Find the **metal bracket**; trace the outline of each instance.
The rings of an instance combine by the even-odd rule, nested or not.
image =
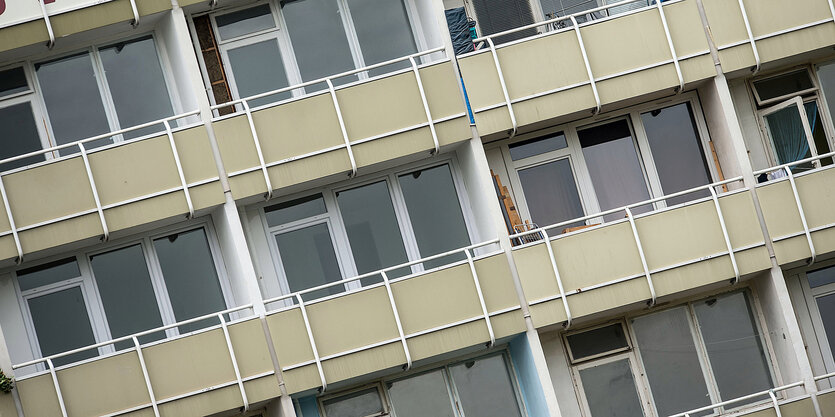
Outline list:
[[[738,0],[744,22],[749,39],[750,46],[751,45],[756,64],[753,74],[759,73],[761,66],[761,61],[757,46],[752,31],[749,21],[746,9],[744,5],[743,0]]]
[[[55,43],[55,37],[54,33],[49,16],[46,10],[45,4],[45,0],[41,0],[37,3],[39,3],[43,16],[44,21],[48,32],[49,38],[47,45],[48,49],[52,49]]]
[[[322,362],[320,357],[318,351],[309,320],[303,299],[300,294],[296,293],[295,296],[299,304],[299,306],[308,336],[314,358],[322,385],[322,392],[325,392],[327,388],[327,382],[323,371]]]
[[[93,175],[87,152],[83,143],[79,142],[78,145],[84,163],[98,213],[99,215],[103,231],[103,241],[109,241],[109,232],[102,206]]]
[[[713,186],[709,187],[709,188],[720,224],[734,272],[735,276],[733,283],[734,284],[738,283],[740,279],[740,274],[737,262],[736,263],[735,253],[729,238],[728,232],[722,211],[719,203],[717,194]]]
[[[668,43],[679,81],[679,87],[677,93],[682,93],[684,89],[684,80],[680,65],[678,56],[675,49],[665,14],[663,10],[663,1],[659,0],[656,2],[657,6]]]
[[[436,131],[434,121],[429,108],[428,102],[422,82],[417,63],[413,56],[410,56],[409,58],[416,80],[420,94],[430,130],[433,140],[434,146],[434,150],[433,154],[437,155],[440,150],[439,140]]]
[[[497,72],[504,97],[508,110],[512,126],[512,131],[509,138],[513,138],[517,134],[518,125],[509,95],[507,87],[499,61],[495,45],[492,39],[488,37],[487,40],[494,62]]]
[[[136,2],[136,0],[130,0],[130,3],[132,10],[134,18],[131,24],[133,28],[137,28],[139,26],[140,18]]]
[[[7,216],[15,243],[18,254],[18,257],[15,264],[20,265],[23,261],[23,253],[21,244],[16,225],[14,220],[9,202],[3,181],[0,175],[0,196],[2,196],[2,201],[4,205]]]
[[[560,293],[560,297],[562,301],[567,318],[565,326],[566,329],[570,328],[573,319],[567,300],[566,295],[559,271],[556,263],[555,256],[547,231],[543,228],[542,231],[546,246],[550,259],[551,264]]]
[[[267,189],[265,197],[266,200],[270,200],[273,195],[273,189],[263,154],[260,142],[256,130],[251,110],[248,104],[247,100],[243,100],[242,103],[250,127],[251,133],[256,149],[260,164],[264,177]]]
[[[195,212],[191,198],[189,189],[184,174],[184,172],[172,131],[168,120],[163,121],[175,161],[178,172],[180,178],[189,212],[188,218],[192,218],[195,216]]]
[[[478,276],[474,263],[473,257],[468,248],[464,249],[467,260],[474,282],[475,287],[485,321],[488,331],[490,339],[489,346],[494,346],[496,339],[490,317],[488,312]]]
[[[596,114],[600,113],[601,109],[601,102],[597,88],[596,83],[590,64],[584,43],[578,23],[574,15],[569,15],[570,19],[572,23],[579,45],[589,79],[590,84],[593,92],[596,104],[596,108],[593,113]]]
[[[389,279],[385,271],[380,271],[387,293],[391,306],[398,331],[403,348],[407,363],[405,369],[408,370],[412,368],[412,361],[406,338],[403,329],[399,314],[394,298]]]
[[[46,360],[56,393],[62,415],[64,417],[68,417],[67,411],[65,405],[63,397],[57,377],[53,362],[49,357]]]
[[[814,246],[811,234],[800,198],[795,179],[790,167],[787,166],[783,168],[786,172],[792,189],[795,201],[804,230],[810,250],[811,254],[809,265],[814,264],[816,259],[816,250]]]
[[[651,295],[650,306],[654,306],[657,300],[657,296],[648,266],[645,255],[638,233],[634,217],[629,207],[625,207],[625,211],[632,230],[641,261],[645,274]]]
[[[352,178],[356,176],[357,172],[357,165],[355,160],[345,124],[333,84],[329,77],[326,81],[334,106],[347,151],[353,171],[348,176]]]
[[[143,374],[152,407],[155,417],[160,417],[157,400],[154,393],[149,376],[149,374],[144,358],[142,351],[141,346],[136,336],[132,337],[135,348],[140,364]]]

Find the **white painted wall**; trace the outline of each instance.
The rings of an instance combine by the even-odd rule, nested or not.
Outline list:
[[[474,219],[478,241],[490,240],[499,237],[499,233],[507,234],[506,229],[500,227],[503,222],[498,200],[492,181],[481,141],[473,138],[458,148],[457,155]]]
[[[0,274],[0,330],[0,365],[6,372],[11,370],[11,364],[24,362],[34,359],[24,323],[22,314],[14,286],[12,273]],[[31,372],[35,368],[22,370]],[[19,375],[20,371],[15,373]]]
[[[197,94],[206,94],[205,90],[195,91],[190,77],[196,76],[189,73],[194,69],[188,64],[190,56],[194,56],[195,52],[190,46],[192,45],[188,32],[182,29],[186,27],[185,22],[175,22],[175,19],[184,19],[183,15],[179,13],[168,13],[160,20],[155,29],[155,34],[160,46],[163,63],[169,75],[171,95],[175,97],[176,113],[180,113],[198,109]],[[196,116],[189,119],[190,124],[199,120]],[[187,42],[177,38],[186,36]],[[195,75],[201,80],[199,73]]]
[[[540,339],[545,356],[552,383],[554,388],[562,417],[581,417],[581,411],[577,398],[567,358],[561,338],[558,332],[553,331],[540,333]]]
[[[729,82],[729,86],[739,122],[743,132],[743,135],[749,158],[754,170],[758,170],[767,168],[771,165],[767,156],[769,151],[764,146],[756,114],[754,104],[752,103],[748,88],[744,80],[734,80]]]
[[[717,91],[714,83],[705,83],[698,91],[703,111],[710,135],[711,141],[713,142],[722,171],[725,178],[730,178],[742,175],[742,170],[736,156],[732,139],[728,124],[728,120],[723,113],[726,111],[732,111],[733,103],[723,103]],[[709,154],[708,158],[713,158]]]

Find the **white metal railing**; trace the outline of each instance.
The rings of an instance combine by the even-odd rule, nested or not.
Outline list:
[[[435,126],[438,123],[465,116],[466,112],[438,119],[433,118],[429,105],[416,59],[435,53],[446,53],[445,47],[437,47],[401,57],[328,76],[222,103],[211,106],[213,111],[231,107],[237,110],[239,104],[247,118],[251,134],[259,159],[259,166],[229,173],[229,178],[258,170],[262,171],[267,189],[265,197],[268,201],[273,195],[273,186],[269,177],[268,168],[341,149],[346,149],[351,165],[350,177],[356,176],[357,165],[353,152],[352,146],[420,128],[428,127],[433,141],[433,154],[440,152],[440,145]],[[411,67],[405,71],[413,72],[427,121],[419,124],[383,134],[356,140],[350,140],[336,91],[344,87],[335,87],[332,81],[345,77],[366,73],[371,70],[407,61]],[[288,92],[323,83],[328,87],[323,91],[317,91],[287,100],[280,100],[258,108],[260,109],[277,106],[286,102],[322,94],[330,94],[344,143],[334,146],[276,161],[266,162],[262,150],[261,144],[253,118],[253,111],[249,104],[250,101]],[[377,78],[361,79],[359,83],[372,81]],[[404,70],[397,70],[390,73],[398,73]],[[215,120],[223,117],[218,114]]]
[[[596,82],[672,63],[675,68],[678,81],[677,93],[683,92],[685,83],[680,64],[680,60],[710,53],[705,51],[689,56],[681,57],[677,54],[664,10],[667,5],[684,0],[658,1],[653,5],[649,5],[647,1],[640,1],[646,6],[598,20],[589,20],[584,23],[579,23],[577,18],[614,8],[637,3],[636,0],[621,1],[534,23],[474,39],[473,42],[476,46],[476,51],[463,54],[458,58],[480,53],[479,47],[481,42],[486,42],[492,55],[503,94],[505,102],[498,105],[489,106],[481,109],[473,109],[475,113],[503,106],[507,107],[512,124],[511,137],[516,134],[518,127],[513,107],[513,103],[587,85],[591,87],[596,105],[594,111],[595,115],[600,112],[602,105]],[[575,84],[517,99],[511,99],[498,55],[497,49],[536,37],[549,35],[574,30],[589,80]],[[669,49],[671,59],[620,73],[599,77],[595,76],[589,60],[585,44],[580,29],[585,26],[599,23],[612,19],[651,9],[653,8],[658,10]],[[497,47],[492,39],[544,26],[549,27],[570,21],[571,27],[562,28],[550,33],[540,34],[516,41],[506,43]]]
[[[600,212],[542,227],[535,228],[510,235],[511,241],[516,241],[524,244],[516,246],[514,250],[533,245],[544,243],[548,252],[552,270],[560,293],[555,297],[549,297],[531,302],[532,305],[561,298],[567,319],[565,326],[570,328],[573,318],[566,296],[634,279],[641,276],[631,276],[569,292],[565,291],[551,242],[562,237],[591,230],[590,228],[556,236],[549,236],[548,230],[565,227],[619,213],[625,213],[625,220],[618,220],[606,223],[610,225],[620,223],[625,221],[629,222],[644,273],[651,296],[649,304],[653,306],[656,302],[657,296],[652,278],[653,273],[681,266],[681,264],[674,265],[654,271],[649,268],[632,211],[633,209],[661,202],[673,198],[689,195],[703,191],[709,191],[717,216],[727,251],[709,257],[729,256],[734,273],[734,283],[738,282],[740,275],[739,269],[736,259],[735,252],[749,248],[734,248],[731,244],[724,217],[715,188],[742,181],[741,176],[634,203],[621,207]],[[689,204],[694,202],[686,202],[665,208],[668,210]],[[656,210],[646,215],[660,211]],[[707,259],[703,257],[697,260]],[[536,238],[542,236],[541,240]]]
[[[814,228],[810,228],[798,190],[795,178],[800,175],[805,175],[811,172],[817,172],[823,169],[830,169],[835,167],[813,169],[800,174],[796,174],[792,171],[792,167],[808,163],[812,163],[816,166],[820,166],[820,161],[824,159],[835,157],[835,152],[829,152],[829,153],[818,155],[792,162],[761,170],[755,171],[753,175],[769,174],[778,176],[773,180],[781,180],[785,176],[789,183],[793,194],[794,200],[803,228],[802,234],[805,235],[810,250],[811,256],[809,262],[810,265],[815,262],[817,254],[812,237],[813,232],[835,227],[835,224],[829,224]],[[793,234],[788,236],[772,237],[772,241],[775,242],[797,236],[799,234]],[[771,182],[757,184],[757,188],[763,186]]]
[[[129,341],[133,343],[133,348],[117,351],[116,354],[121,354],[131,350],[136,351],[150,400],[150,403],[117,412],[110,415],[117,415],[151,407],[156,417],[160,416],[158,406],[164,403],[191,396],[204,392],[204,389],[161,400],[156,398],[142,350],[143,346],[138,340],[139,337],[162,332],[185,325],[212,319],[219,319],[219,325],[210,326],[200,331],[213,330],[220,327],[224,335],[228,353],[236,379],[233,383],[238,385],[245,411],[249,409],[249,403],[244,386],[244,382],[274,373],[261,374],[247,378],[242,377],[228,329],[229,324],[223,315],[249,310],[253,312],[247,319],[255,317],[252,304],[242,306],[204,315],[186,320],[98,343],[14,365],[11,369],[18,369],[34,365],[45,364],[52,380],[61,412],[63,417],[68,416],[64,399],[53,361],[56,359],[113,345],[115,351],[115,344],[122,342]],[[17,378],[21,381],[41,375],[41,372]],[[62,369],[80,365],[78,362],[61,368]],[[213,388],[222,388],[218,386]]]
[[[174,132],[170,125],[172,121],[198,115],[199,111],[188,112],[152,121],[127,128],[68,143],[55,146],[0,160],[0,166],[9,163],[35,157],[50,157],[50,159],[26,167],[18,168],[0,173],[0,192],[11,231],[0,232],[0,237],[12,235],[18,255],[16,260],[18,264],[22,263],[24,254],[19,235],[23,231],[32,229],[61,221],[96,213],[99,218],[104,240],[108,240],[110,232],[104,213],[105,210],[131,203],[174,192],[183,191],[190,217],[194,217],[194,205],[188,188],[217,180],[217,177],[188,184],[185,177],[180,156],[174,138]],[[152,137],[156,134],[147,135],[142,138],[122,141],[94,150],[90,150],[84,145],[98,140],[116,137],[126,133],[158,125],[164,125],[164,131],[160,133],[167,136],[180,181],[180,185],[173,188],[103,206],[89,159],[89,153],[120,146]],[[21,226],[17,224],[9,202],[9,198],[3,180],[3,176],[34,166],[53,163],[80,156],[83,162],[91,192],[95,203],[95,208],[33,224]],[[60,155],[60,151],[77,147],[79,154]]]
[[[750,394],[732,399],[716,403],[706,406],[681,413],[675,414],[668,417],[694,417],[700,413],[717,409],[744,401],[760,398],[764,396],[769,396],[771,403],[769,408],[773,407],[776,413],[777,417],[782,417],[779,401],[775,393],[803,386],[804,382],[796,382]]]
[[[410,334],[405,334],[391,286],[391,282],[396,282],[439,270],[466,264],[469,268],[479,302],[482,314],[466,321],[484,320],[490,339],[489,345],[493,345],[496,339],[491,320],[485,301],[475,264],[474,249],[498,244],[499,240],[496,239],[471,245],[359,275],[276,297],[264,300],[265,305],[286,300],[295,300],[295,305],[272,310],[266,314],[271,314],[296,308],[300,310],[314,358],[313,360],[283,367],[282,371],[287,371],[312,364],[316,365],[320,377],[323,393],[327,388],[327,382],[322,365],[323,361],[347,355],[356,352],[400,341],[406,360],[404,368],[409,370],[412,366],[412,360],[407,339],[427,333],[427,331]],[[384,341],[323,357],[319,353],[314,332],[310,324],[307,312],[307,306],[313,303],[320,302],[325,299],[305,301],[303,295],[339,286],[378,276],[382,278],[382,282],[366,286],[359,289],[344,292],[324,299],[338,298],[360,291],[365,291],[382,286],[385,287],[395,323],[398,330],[398,338]],[[463,261],[457,261],[440,267],[394,279],[389,278],[388,274],[393,271],[421,264],[430,261],[455,255],[462,254],[467,258]],[[441,328],[449,328],[463,323],[447,324]],[[500,252],[495,252],[481,256],[491,256]],[[428,331],[436,331],[441,329],[429,329]],[[501,312],[492,312],[493,316]]]

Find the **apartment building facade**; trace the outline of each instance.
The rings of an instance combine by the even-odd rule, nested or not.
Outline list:
[[[826,416],[835,414],[835,119],[835,7],[832,0],[595,0],[106,0],[0,1],[0,369],[15,385],[0,397],[0,416],[163,416],[400,417]]]

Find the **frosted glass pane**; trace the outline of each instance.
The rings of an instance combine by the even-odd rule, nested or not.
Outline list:
[[[566,337],[574,360],[579,360],[588,357],[628,347],[628,343],[621,324],[614,324],[583,332],[572,334]]]
[[[268,4],[262,5],[226,14],[220,15],[215,18],[220,38],[226,40],[247,34],[275,27],[275,22]]]
[[[323,407],[327,417],[363,417],[377,415],[383,411],[382,401],[376,388],[371,388],[335,398],[329,400],[323,401]]]
[[[91,345],[96,343],[82,292],[79,286],[28,299],[28,304],[41,352],[43,356],[47,356]],[[97,350],[93,349],[55,359],[53,363],[57,366],[97,356]]]
[[[266,219],[269,226],[277,226],[317,215],[323,214],[327,212],[324,200],[321,194],[314,195],[278,204],[265,208]]]
[[[347,0],[362,53],[366,65],[370,65],[412,54],[418,51],[417,50],[411,27],[403,0]],[[371,75],[376,75],[411,66],[408,60],[370,71]]]
[[[730,295],[719,297],[696,303],[695,309],[703,339],[705,343],[713,372],[722,400],[728,400],[771,388],[772,383],[764,347],[756,326],[752,309],[744,293],[739,292]]]
[[[521,416],[514,389],[502,356],[493,356],[487,358],[463,363],[450,368],[450,373],[454,382],[460,403],[465,415],[469,417],[504,417]]]
[[[579,371],[583,389],[592,417],[643,417],[640,401],[628,360],[620,360],[586,368]]]
[[[136,40],[122,42],[99,49],[113,103],[122,129],[156,120],[173,115],[173,110],[155,46],[153,38],[146,37]],[[124,134],[124,138],[133,138],[164,131],[164,126],[161,124],[129,132]]]
[[[0,160],[40,150],[42,146],[36,123],[30,102],[25,102],[0,108],[0,124],[6,132],[0,136]],[[38,155],[0,165],[0,172],[40,162],[45,160],[44,155]]]
[[[324,223],[315,225],[276,235],[276,241],[284,272],[290,291],[294,292],[340,280],[342,277],[334,250],[328,226]],[[315,299],[344,291],[344,285],[335,285],[325,289],[306,294],[304,299]]]
[[[178,233],[154,240],[154,245],[176,320],[181,321],[224,310],[226,306],[215,266],[204,229],[200,228],[186,232]],[[181,333],[189,332],[217,323],[217,318],[178,327]]]
[[[132,246],[93,256],[90,259],[93,271],[112,337],[116,338],[158,327],[163,325],[145,258],[140,243]],[[139,338],[143,343],[157,339],[165,335],[161,333]],[[116,345],[120,349],[132,346],[132,342],[126,342]]]
[[[397,417],[423,417],[427,416],[438,417],[455,417],[450,396],[441,370],[428,373],[390,383],[388,388],[388,392],[394,412]]]
[[[16,273],[21,291],[24,291],[46,285],[55,283],[80,276],[80,271],[75,257],[64,259],[47,263],[33,267],[19,270]]]
[[[517,171],[523,188],[526,202],[533,222],[538,226],[542,227],[585,216],[569,160],[563,159]],[[575,225],[584,224],[579,222]]]
[[[666,416],[702,407],[710,404],[711,402],[691,331],[686,308],[676,308],[634,319],[632,325],[637,339],[642,361],[647,375],[658,415]]]
[[[286,87],[289,85],[277,42],[274,38],[264,41],[228,50],[228,56],[239,98],[243,98],[262,93]],[[248,101],[249,107],[255,107],[290,98],[293,92],[288,91]]]
[[[470,241],[466,226],[449,166],[443,165],[399,176],[399,180],[417,242],[421,258],[468,246]],[[464,254],[451,256],[424,263],[428,268],[449,263],[456,259],[463,259]]]

